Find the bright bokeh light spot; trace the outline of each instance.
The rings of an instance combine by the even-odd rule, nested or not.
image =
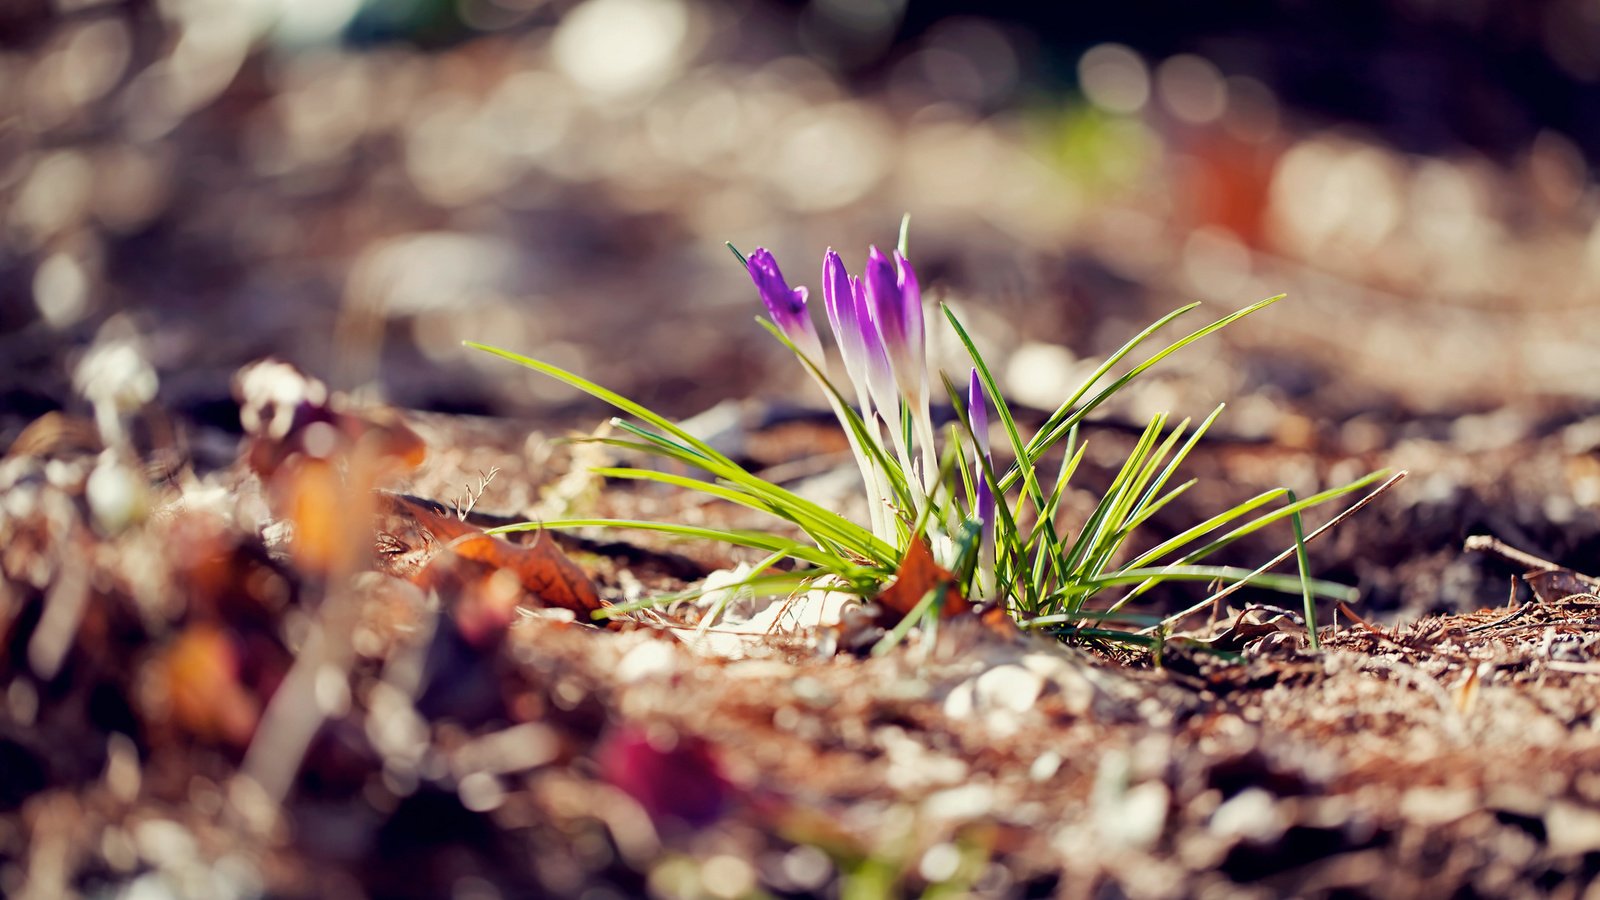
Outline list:
[[[334,40],[355,16],[361,6],[361,0],[275,0],[271,3],[263,3],[275,14],[272,37],[278,43],[289,46],[305,46],[325,43]]]
[[[1018,347],[1006,368],[1005,389],[1010,400],[1042,409],[1053,408],[1069,395],[1072,385],[1072,378],[1076,359],[1067,349],[1058,345],[1038,342],[1027,342]]]
[[[804,210],[820,210],[840,207],[858,199],[878,183],[887,169],[892,139],[879,119],[858,105],[850,103],[837,103],[797,113],[785,121],[786,137],[772,161],[771,176],[787,193],[794,208]]]
[[[1181,54],[1167,59],[1156,70],[1157,89],[1164,105],[1179,120],[1192,124],[1204,124],[1218,120],[1227,109],[1228,96],[1222,75],[1215,65],[1200,56]]]
[[[66,253],[58,253],[49,256],[35,273],[33,287],[36,307],[48,325],[59,330],[78,322],[88,310],[90,284],[81,264]]]
[[[688,9],[678,0],[588,0],[564,18],[553,36],[552,49],[555,66],[580,86],[601,95],[624,95],[638,92],[663,82],[680,64],[690,25]]]
[[[1088,50],[1079,61],[1078,74],[1083,92],[1091,103],[1109,112],[1128,114],[1139,111],[1148,103],[1150,92],[1150,77],[1145,63],[1132,49],[1120,44],[1100,44]]]

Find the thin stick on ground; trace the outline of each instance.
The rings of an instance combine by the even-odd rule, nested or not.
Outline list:
[[[1471,535],[1464,541],[1463,550],[1469,552],[1487,552],[1519,565],[1526,566],[1530,571],[1570,572],[1577,579],[1593,586],[1600,587],[1600,579],[1568,569],[1560,564],[1542,558],[1512,546],[1490,535]]]
[[[1243,578],[1209,597],[1187,608],[1164,619],[1156,625],[1140,630],[1137,634],[1148,635],[1169,628],[1178,622],[1214,604],[1220,604],[1221,600],[1250,583],[1256,577],[1270,570],[1296,554],[1297,550],[1343,522],[1390,489],[1408,475],[1408,470],[1400,470],[1390,477],[1360,500],[1305,537],[1304,542],[1297,542]]]

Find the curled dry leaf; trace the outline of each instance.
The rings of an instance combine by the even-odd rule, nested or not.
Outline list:
[[[585,621],[602,606],[597,589],[582,569],[569,559],[552,540],[541,538],[528,545],[514,544],[502,538],[479,533],[459,537],[446,546],[419,575],[419,583],[446,598],[456,597],[455,619],[469,638],[475,633],[509,623],[517,605],[530,595],[540,604],[573,610]]]
[[[1595,580],[1569,569],[1538,570],[1529,572],[1520,577],[1530,587],[1539,601],[1546,604],[1555,604],[1571,596],[1596,593],[1596,584]]]
[[[955,576],[936,563],[927,544],[919,540],[912,541],[898,569],[895,580],[874,598],[880,609],[879,624],[890,628],[910,613],[930,590],[942,587],[944,594],[940,615],[947,618],[971,611],[971,605],[959,590]]]

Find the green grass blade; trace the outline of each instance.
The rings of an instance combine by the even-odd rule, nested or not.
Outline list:
[[[1030,465],[1064,435],[1067,430],[1141,374],[1179,350],[1243,318],[1278,302],[1285,295],[1277,295],[1238,310],[1194,331],[1172,343],[1114,381],[1081,407],[1073,408],[1073,404],[1118,361],[1135,347],[1178,316],[1195,308],[1199,304],[1192,304],[1170,313],[1148,327],[1107,360],[1073,397],[1057,410],[1029,443],[1026,461],[1019,460],[1018,467]],[[1008,473],[1003,482],[1008,488],[1022,474],[1015,471]]]
[[[1316,617],[1309,560],[1305,545],[1305,537],[1301,514],[1297,511],[1290,517],[1295,541],[1295,549],[1302,589],[1306,623],[1309,635],[1309,647],[1314,652],[1319,650],[1320,646],[1316,628]],[[1292,503],[1297,499],[1294,492],[1290,490],[1288,497]],[[1356,598],[1350,597],[1351,602]]]
[[[639,419],[676,438],[707,459],[734,466],[732,460],[664,417],[625,397],[571,372],[518,353],[473,341],[465,341],[464,345],[502,358],[534,370],[577,389]]]
[[[706,540],[772,552],[782,551],[788,556],[808,562],[820,569],[840,575],[848,579],[858,577],[868,570],[806,544],[760,531],[724,529],[640,520],[600,518],[576,518],[511,524],[487,530],[488,535],[547,529],[564,530],[591,527],[648,531]]]

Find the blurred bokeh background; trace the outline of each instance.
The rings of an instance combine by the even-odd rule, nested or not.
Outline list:
[[[7,0],[0,24],[0,442],[41,412],[73,404],[72,366],[94,341],[137,339],[159,375],[160,401],[185,415],[229,419],[228,376],[243,362],[270,353],[405,407],[551,418],[587,411],[572,393],[461,349],[461,339],[486,339],[574,369],[679,416],[746,394],[813,404],[796,369],[753,325],[756,297],[722,243],[774,248],[792,281],[815,285],[823,248],[834,245],[859,267],[869,243],[892,244],[902,211],[912,214],[912,255],[931,294],[961,308],[1019,402],[1048,408],[1097,360],[1154,315],[1196,298],[1218,313],[1282,291],[1292,299],[1168,368],[1130,400],[1130,420],[1169,406],[1189,414],[1230,399],[1229,435],[1363,454],[1423,434],[1481,450],[1585,417],[1600,394],[1600,200],[1591,175],[1600,150],[1600,8],[1583,0],[1371,0],[1333,5],[1257,0],[1219,6],[1149,2],[1104,5],[823,0]]]
[[[1228,339],[1251,349],[1255,368],[1195,364],[1219,395],[1262,386],[1273,400],[1312,396],[1313,412],[1334,422],[1392,413],[1483,411],[1514,397],[1589,401],[1596,393],[1600,232],[1590,168],[1600,150],[1600,13],[1592,3],[1392,0],[1326,5],[1257,0],[1217,8],[1143,1],[1093,9],[1011,2],[583,0],[10,0],[0,11],[0,312],[6,428],[66,401],[71,360],[108,321],[145,337],[167,401],[181,408],[215,402],[240,361],[274,352],[347,386],[372,385],[407,407],[538,414],[572,397],[461,351],[459,339],[484,337],[578,369],[682,415],[756,386],[782,391],[793,375],[750,324],[754,298],[721,242],[774,247],[795,282],[814,283],[822,249],[834,244],[859,266],[868,242],[891,243],[901,212],[913,214],[913,252],[935,294],[962,305],[1009,367],[1019,399],[1048,406],[1079,360],[1119,343],[1142,318],[1192,298],[1232,306],[1285,290],[1294,302]]]

